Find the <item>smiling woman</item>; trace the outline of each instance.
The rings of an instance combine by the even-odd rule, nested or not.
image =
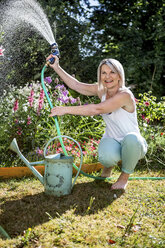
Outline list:
[[[100,103],[77,106],[65,106],[63,107],[59,106],[52,108],[50,116],[59,116],[68,114],[73,115],[81,115],[86,116],[101,115],[106,124],[106,129],[98,148],[98,154],[99,160],[104,167],[101,177],[108,177],[113,167],[122,161],[122,172],[116,183],[112,185],[111,189],[125,189],[129,178],[129,175],[134,172],[135,167],[139,159],[143,158],[147,151],[147,145],[145,139],[141,136],[137,120],[136,106],[135,99],[131,91],[125,87],[125,76],[123,67],[120,62],[114,59],[104,59],[100,64],[97,71],[98,83],[94,84],[88,84],[80,82],[62,69],[59,64],[59,57],[51,55],[46,59],[48,60],[52,57],[56,58],[54,64],[50,65],[60,77],[65,82],[67,86],[83,95],[93,96],[98,96],[100,99]]]

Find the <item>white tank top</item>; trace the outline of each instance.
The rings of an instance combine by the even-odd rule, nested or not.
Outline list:
[[[135,111],[132,113],[130,113],[122,108],[120,108],[113,112],[109,114],[102,114],[103,120],[105,121],[106,125],[105,134],[104,132],[103,138],[108,137],[109,137],[113,138],[119,142],[123,141],[122,140],[128,133],[133,132],[140,134],[140,131],[138,125],[136,107],[136,102],[135,104]],[[106,99],[106,95],[105,93],[102,97],[101,101],[105,101]],[[130,90],[129,92],[132,94],[132,93]]]

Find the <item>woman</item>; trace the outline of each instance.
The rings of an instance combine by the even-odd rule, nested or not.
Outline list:
[[[88,84],[82,83],[64,71],[60,66],[58,57],[51,55],[47,59],[48,61],[51,57],[55,57],[55,61],[53,65],[50,65],[65,83],[70,88],[84,95],[92,96],[95,95],[99,97],[101,101],[99,104],[91,104],[79,106],[70,106],[62,107],[60,106],[52,108],[50,116],[59,116],[67,114],[88,116],[101,115],[106,123],[106,127],[105,132],[100,142],[98,150],[99,160],[103,165],[104,167],[101,177],[109,177],[113,166],[117,165],[119,161],[122,161],[122,172],[118,179],[111,187],[112,190],[119,189],[125,189],[129,178],[129,175],[134,172],[135,167],[139,159],[141,159],[147,153],[147,145],[145,139],[141,136],[138,125],[137,119],[135,98],[130,90],[125,87],[125,78],[123,66],[116,59],[104,59],[100,64],[98,68],[98,84]]]

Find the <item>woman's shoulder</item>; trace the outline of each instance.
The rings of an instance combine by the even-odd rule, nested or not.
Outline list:
[[[121,87],[123,88],[119,88],[119,92],[126,92],[130,94],[133,94],[131,90],[129,89],[131,88],[125,87]]]
[[[132,92],[129,88],[125,87],[124,87],[120,89],[119,94],[122,94],[123,95],[122,99],[124,99],[125,103],[125,104],[122,108],[131,113],[133,113],[135,111],[136,107],[135,98]]]
[[[127,87],[123,87],[119,89],[119,94],[124,94],[128,96],[129,97],[134,99],[135,98],[131,90]]]

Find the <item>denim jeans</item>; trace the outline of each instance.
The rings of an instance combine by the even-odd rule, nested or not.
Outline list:
[[[122,171],[128,174],[129,174],[133,173],[136,166],[139,160],[144,157],[147,151],[147,144],[145,140],[142,136],[135,133],[128,133],[121,142],[119,142],[112,138],[102,138],[99,145],[98,150],[99,162],[104,166],[108,168],[117,165],[119,161],[122,161]]]

